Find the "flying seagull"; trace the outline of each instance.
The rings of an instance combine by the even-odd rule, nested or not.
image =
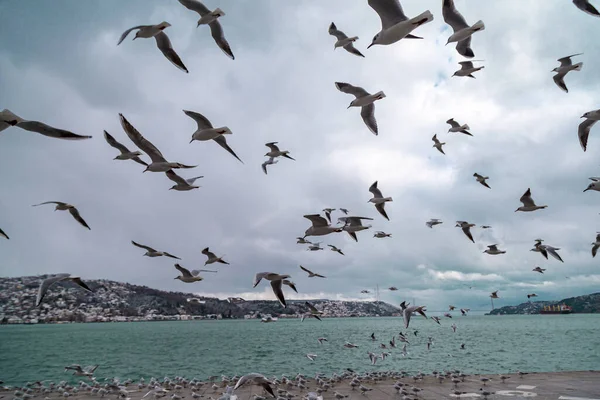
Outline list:
[[[305,232],[305,236],[321,236],[336,232],[342,232],[343,228],[331,226],[325,218],[318,214],[313,214],[309,215],[304,215],[303,217],[308,219],[312,222],[312,226],[308,228]]]
[[[490,296],[492,298],[497,298],[495,299],[499,298],[498,293],[498,291],[495,291],[491,293]]]
[[[459,32],[469,32],[468,29],[471,28],[468,24],[465,19],[456,8],[454,4],[454,0],[444,0],[443,2],[442,13],[444,21],[452,27],[455,36]],[[471,35],[469,35],[457,42],[456,49],[459,54],[470,59],[474,57],[474,53],[470,46],[471,46]],[[467,29],[467,31],[463,30]]]
[[[330,224],[331,222],[331,213],[336,210],[332,208],[326,208],[322,210],[324,212],[325,216]]]
[[[80,277],[75,276],[71,276],[71,274],[65,273],[61,273],[47,278],[43,280],[39,288],[36,300],[36,307],[38,307],[41,303],[46,294],[49,287],[53,285],[58,282],[70,280],[89,292],[93,291],[82,281]]]
[[[340,91],[355,96],[355,98],[348,107],[361,107],[361,116],[365,124],[374,135],[378,135],[378,131],[377,122],[374,115],[375,107],[374,102],[382,99],[386,97],[385,92],[381,91],[374,94],[371,94],[361,87],[354,86],[350,84],[342,82],[335,82],[336,88]]]
[[[484,66],[476,67],[474,67],[473,62],[479,61],[483,61],[481,60],[474,60],[470,61],[462,61],[458,63],[461,65],[461,69],[458,70],[454,72],[453,77],[455,76],[462,77],[470,77],[475,79],[476,77],[472,74],[485,68]]]
[[[440,142],[438,138],[437,140],[437,134],[433,134],[435,135],[432,137],[434,144],[432,147],[434,147],[440,152],[445,155],[445,153],[443,150],[442,146],[446,144],[445,142]]]
[[[254,280],[253,287],[257,286],[263,278],[270,281],[272,289],[277,298],[283,307],[286,308],[286,302],[283,293],[282,288],[283,280],[290,277],[290,275],[281,275],[276,273],[270,272],[261,272],[256,274]]]
[[[203,178],[203,176],[199,176],[187,179],[185,179],[180,176],[172,170],[170,170],[165,172],[166,176],[172,181],[176,183],[176,184],[172,186],[169,190],[183,191],[187,191],[201,187],[199,186],[195,186],[194,183],[197,179]]]
[[[381,28],[380,32],[376,34],[368,48],[374,45],[389,45],[397,42],[404,38],[417,39],[422,39],[422,37],[412,35],[411,32],[420,26],[433,20],[433,16],[429,10],[426,11],[413,18],[409,19],[404,13],[399,0],[368,0],[369,6],[379,15],[381,22]]]
[[[455,227],[460,227],[465,235],[466,235],[468,239],[475,243],[472,235],[470,231],[470,228],[475,226],[475,224],[471,224],[465,221],[457,221]]]
[[[68,210],[74,219],[89,230],[92,230],[81,216],[79,212],[75,206],[63,202],[53,201],[49,201],[34,205],[33,206],[35,207],[47,204],[56,204],[55,210],[66,211]]]
[[[146,250],[146,252],[143,256],[154,257],[159,257],[163,256],[181,260],[180,258],[171,254],[167,252],[162,251],[158,251],[148,246],[137,243],[136,242],[132,240],[131,243],[135,246]]]
[[[270,158],[261,164],[261,167],[266,176],[267,174],[267,166],[275,164],[279,161],[274,158],[275,157],[270,157]]]
[[[270,142],[265,144],[265,146],[269,147],[270,151],[269,152],[265,154],[265,156],[274,158],[281,157],[287,158],[295,161],[295,159],[290,156],[289,155],[289,151],[285,150],[283,151],[282,152],[276,144],[279,142]]]
[[[378,231],[374,233],[373,237],[378,238],[382,238],[391,237],[391,234],[382,231]]]
[[[121,44],[125,38],[129,35],[130,32],[137,30],[137,31],[133,39],[134,40],[138,38],[150,38],[155,36],[162,31],[167,28],[171,26],[171,24],[165,21],[155,25],[142,25],[136,26],[126,30],[121,36],[118,41],[117,46]]]
[[[470,136],[474,136],[468,131],[470,128],[468,124],[461,125],[453,119],[455,118],[451,118],[446,121],[447,124],[451,125],[451,126],[448,131],[449,132],[457,133],[459,132]]]
[[[497,248],[497,244],[487,245],[488,248],[483,252],[491,255],[495,255],[504,254],[507,252],[505,251],[500,250]]]
[[[323,242],[317,242],[315,243],[310,243],[312,244],[308,247],[307,251],[314,251],[325,250],[319,245]]]
[[[217,128],[214,128],[210,121],[206,117],[199,113],[187,110],[183,110],[183,112],[197,123],[197,129],[192,136],[191,143],[195,140],[202,141],[213,140],[237,159],[243,163],[243,162],[231,148],[230,148],[224,135],[228,134],[232,134],[231,130],[226,126]]]
[[[528,299],[532,297],[537,297],[537,294],[533,293],[531,294],[527,294],[527,297]]]
[[[593,125],[600,120],[600,110],[595,110],[588,112],[584,113],[581,118],[587,118],[578,126],[578,136],[580,144],[584,152],[586,151],[590,131]]]
[[[573,0],[573,4],[578,8],[584,12],[588,14],[593,16],[600,17],[600,12],[588,1],[590,0]]]
[[[308,273],[308,277],[310,278],[315,277],[326,278],[325,276],[318,274],[315,273],[300,265],[300,269]]]
[[[371,228],[371,225],[363,226],[361,220],[373,220],[372,218],[366,217],[351,216],[349,217],[342,217],[338,218],[338,221],[344,222],[345,225],[343,226],[342,230],[346,231],[355,241],[358,241],[356,233],[357,232]]]
[[[542,269],[541,267],[537,266],[531,271],[533,271],[538,272],[543,274],[546,269]]]
[[[21,118],[7,109],[5,109],[0,112],[0,132],[11,126],[17,127],[29,131],[41,134],[48,137],[67,140],[77,140],[90,139],[92,136],[79,135],[66,130],[55,128],[39,121],[25,120]]]
[[[9,240],[9,236],[1,229],[0,230],[0,236],[6,238],[8,240]]]
[[[464,18],[457,10],[452,1],[445,0],[443,4],[443,15],[445,22],[449,24],[453,28],[454,32],[448,39],[446,45],[450,43],[463,41],[468,38],[469,38],[476,32],[483,31],[485,28],[484,22],[480,20],[471,26],[467,25]],[[462,25],[464,27],[457,29],[454,28]]]
[[[515,212],[519,211],[528,212],[535,211],[535,210],[547,208],[547,205],[537,206],[532,198],[530,188],[528,188],[526,192],[521,196],[520,201],[523,205],[515,210]]]
[[[430,228],[433,228],[433,226],[444,223],[439,219],[429,219],[431,220],[426,222],[426,226]]]
[[[581,71],[583,63],[581,62],[574,64],[572,64],[571,56],[572,57],[584,54],[583,53],[579,53],[559,58],[558,60],[561,64],[560,66],[553,69],[552,72],[557,72],[553,77],[554,82],[559,88],[568,93],[568,89],[564,81],[564,77],[571,71]]]
[[[202,250],[202,254],[203,254],[207,256],[207,260],[204,265],[211,264],[216,262],[229,265],[229,263],[223,260],[224,256],[218,257],[213,253],[209,251],[209,247],[207,247]]]
[[[389,221],[389,218],[386,212],[384,207],[386,202],[390,202],[393,201],[391,197],[383,197],[382,192],[378,188],[378,181],[376,181],[370,186],[369,191],[374,195],[368,202],[374,203],[377,210],[381,215]]]
[[[85,369],[81,367],[81,366],[77,364],[72,364],[74,365],[66,366],[65,368],[65,372],[68,370],[74,370],[73,375],[78,376],[84,376],[92,378],[93,374],[98,367],[98,365],[90,366],[86,367]]]
[[[427,318],[426,314],[425,313],[425,306],[410,306],[410,303],[406,303],[404,300],[400,305],[401,308],[404,321],[405,328],[408,329],[411,316],[414,313],[418,313]]]
[[[199,276],[200,271],[198,270],[194,270],[190,272],[189,270],[183,267],[179,264],[174,264],[174,266],[177,270],[181,272],[181,275],[174,278],[179,280],[185,283],[191,283],[203,280],[203,278]]]
[[[223,29],[218,19],[226,14],[222,10],[218,8],[211,12],[204,4],[197,0],[178,0],[181,4],[190,10],[198,13],[201,17],[197,23],[197,28],[201,25],[209,25],[212,36],[215,42],[224,53],[233,60],[235,58],[230,46],[225,38]]]
[[[150,157],[152,161],[144,171],[157,172],[166,172],[172,169],[184,168],[187,169],[197,167],[195,166],[190,166],[175,162],[168,162],[161,153],[150,141],[143,137],[139,131],[131,125],[127,119],[121,114],[119,114],[121,126],[127,135],[133,143]]]
[[[486,180],[490,178],[489,177],[480,175],[481,174],[475,173],[473,175],[480,184],[490,189],[492,188],[487,184]]]
[[[334,45],[334,50],[339,47],[343,48],[350,53],[361,57],[365,57],[362,53],[354,47],[354,42],[359,39],[357,36],[352,37],[348,37],[345,33],[337,29],[336,25],[332,22],[327,30],[329,34],[336,37],[338,39]]]
[[[342,250],[333,245],[328,244],[328,247],[330,247],[332,252],[333,251],[336,252],[342,255],[346,255],[342,252]]]
[[[592,252],[592,256],[595,257],[597,252],[598,248],[600,248],[600,232],[597,232],[595,242],[592,243],[592,247],[593,245],[591,252]]]
[[[138,163],[147,167],[149,165],[138,157],[143,154],[139,151],[130,151],[127,147],[120,143],[111,135],[104,129],[104,137],[107,143],[114,148],[120,151],[120,154],[113,159],[116,160],[132,160]]]

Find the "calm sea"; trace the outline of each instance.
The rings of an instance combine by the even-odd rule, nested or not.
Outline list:
[[[71,375],[63,371],[64,366],[74,363],[84,365],[100,364],[95,376],[127,378],[178,376],[204,378],[211,375],[228,375],[258,372],[268,375],[303,373],[307,374],[339,372],[348,367],[358,371],[381,370],[404,370],[409,372],[456,369],[470,373],[504,373],[518,370],[533,371],[600,370],[600,315],[581,315],[520,316],[476,316],[444,318],[441,326],[420,317],[413,317],[407,336],[411,342],[406,358],[401,355],[401,342],[397,349],[385,350],[379,348],[379,343],[386,343],[403,329],[401,318],[360,318],[311,320],[282,320],[267,324],[254,320],[125,323],[7,326],[0,327],[0,379],[11,386],[42,379],[70,380]],[[390,351],[392,355],[373,367],[369,364],[368,352]],[[342,346],[347,341],[360,345],[358,349],[347,349]],[[319,355],[313,363],[305,357],[307,352]],[[430,335],[435,344],[427,352],[426,343]],[[321,346],[316,340],[323,336],[329,340]],[[454,322],[458,327],[455,334],[449,326]],[[378,340],[374,343],[369,337],[373,331]],[[465,343],[466,350],[459,350],[461,343]]]

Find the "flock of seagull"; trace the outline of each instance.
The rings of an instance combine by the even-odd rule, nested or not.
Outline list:
[[[103,135],[107,143],[120,152],[114,160],[130,160],[145,166],[144,172],[164,173],[174,184],[169,190],[186,191],[200,188],[194,183],[203,176],[184,178],[176,172],[197,167],[166,158],[157,147],[141,134],[123,114],[119,114],[121,127],[136,149],[132,151],[105,130]],[[403,39],[424,39],[413,34],[419,27],[432,21],[434,15],[428,10],[412,18],[406,16],[398,0],[368,0],[368,4],[381,18],[381,30],[373,38],[368,48],[375,45],[389,46]],[[371,217],[349,215],[348,209],[340,208],[343,215],[333,225],[331,215],[335,209],[325,208],[322,213],[304,215],[311,223],[302,237],[297,238],[297,244],[309,244],[308,251],[324,250],[320,246],[321,242],[314,243],[305,238],[312,236],[323,236],[335,233],[346,232],[358,243],[357,232],[369,229],[372,225],[363,225],[363,221],[372,221]],[[471,46],[473,35],[486,29],[482,20],[470,25],[456,8],[453,0],[443,0],[442,11],[443,20],[454,30],[446,44],[456,43],[456,51],[465,58],[473,58],[475,54]],[[355,96],[347,108],[361,108],[360,115],[369,131],[375,135],[379,134],[375,115],[375,102],[387,97],[382,90],[371,94],[364,88],[343,82],[335,82],[335,87],[341,92]],[[165,21],[155,25],[139,25],[126,30],[119,39],[117,45],[121,44],[132,31],[136,31],[134,38],[154,38],[158,48],[166,58],[178,68],[188,73],[188,69],[174,49],[166,31],[172,25]],[[199,15],[197,26],[208,25],[215,43],[230,59],[235,59],[220,22],[226,14],[219,8],[211,10],[198,0],[178,0],[180,4]],[[83,140],[91,137],[56,128],[39,121],[24,119],[5,108],[0,114],[0,131],[14,127],[57,139]],[[214,141],[239,161],[243,162],[229,145],[225,136],[233,133],[227,126],[215,128],[209,119],[196,111],[183,110],[184,114],[196,122],[197,127],[189,143]],[[283,285],[297,292],[296,286],[290,275],[271,272],[260,272],[255,275],[253,286],[257,286],[263,280],[269,281],[276,298],[286,308]],[[352,55],[366,57],[356,47],[358,37],[345,35],[332,21],[328,33],[336,38],[334,49],[342,48]],[[582,70],[583,62],[573,64],[571,59],[583,53],[559,58],[560,66],[555,68],[553,80],[560,89],[568,92],[564,79],[569,72]],[[88,291],[92,291],[80,278],[69,274],[58,274],[44,280],[40,286],[36,302],[37,307],[41,304],[49,288],[57,282],[71,281]],[[579,125],[578,136],[582,149],[586,151],[590,129],[600,118],[600,109],[583,113],[584,121]],[[392,201],[392,197],[385,197],[376,180],[368,189],[373,196],[368,200],[382,217],[389,221],[385,206]],[[267,175],[267,166],[276,164],[280,158],[294,160],[288,150],[281,150],[276,142],[265,143],[269,150],[264,156],[268,158],[262,165],[263,172]],[[76,206],[60,201],[46,201],[33,206],[55,204],[55,211],[68,211],[77,222],[87,229],[91,229]],[[406,329],[412,315],[419,314],[427,318],[425,306],[402,302],[400,306]],[[523,204],[514,211],[531,212],[545,209],[548,205],[536,205],[529,187],[519,200]],[[175,278],[187,284],[203,280],[199,273],[215,270],[189,270],[176,263],[175,268],[182,274]],[[544,244],[542,239],[536,239],[531,251],[538,252],[547,259],[549,255],[563,263],[558,252],[559,248]],[[165,257],[180,260],[176,255],[131,240],[132,245],[145,250],[144,257]],[[475,78],[474,73],[482,70],[484,66],[476,67],[472,60],[459,62],[461,67],[453,76]],[[469,126],[451,118],[446,121],[450,127],[448,132],[474,137]],[[268,388],[270,382],[261,374],[251,374],[240,378],[234,389],[249,381]],[[599,12],[586,0],[573,0],[576,7],[593,16],[600,17]],[[205,265],[216,263],[229,264],[222,256],[218,256],[207,247],[202,252],[207,258]],[[471,231],[475,224],[457,220],[456,224],[470,241],[475,243]],[[478,183],[490,190],[489,177],[475,172],[473,176]],[[507,252],[498,248],[498,244],[490,244],[484,252],[490,255],[501,255]],[[320,320],[321,312],[306,301],[309,311],[302,317],[313,317]],[[594,177],[586,190],[600,191],[600,177]],[[434,148],[445,155],[442,143],[435,134],[432,138]],[[325,276],[300,266],[309,278],[325,278]],[[444,222],[440,219],[431,219],[425,225],[431,229]],[[600,233],[591,247],[593,257],[600,246]],[[376,231],[374,238],[386,238],[392,235],[383,231]],[[333,245],[328,245],[331,250],[343,255],[343,250]],[[490,294],[491,299],[498,298],[498,290]],[[0,236],[9,239],[8,235],[0,229]],[[546,270],[536,266],[535,272],[542,273]],[[369,353],[372,363],[376,355]],[[150,162],[144,161],[144,155],[150,158]],[[345,347],[357,347],[349,342]],[[439,324],[439,317],[431,317]],[[528,298],[537,295],[528,293]],[[272,390],[267,391],[276,398]],[[492,228],[484,225],[483,230]]]

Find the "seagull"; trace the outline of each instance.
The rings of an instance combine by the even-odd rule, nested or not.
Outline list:
[[[556,248],[548,245],[542,245],[540,242],[536,243],[535,248],[530,250],[533,251],[540,252],[547,260],[548,258],[548,254],[552,255],[554,258],[564,263],[564,262],[560,256],[556,251],[561,249],[560,248]]]
[[[590,4],[589,0],[573,0],[573,4],[578,8],[584,12],[588,14],[593,16],[600,17],[600,12],[591,4]]]
[[[284,284],[288,286],[292,289],[297,293],[298,293],[297,289],[294,282],[291,281],[287,279],[283,279],[282,282]]]
[[[377,231],[373,236],[373,237],[380,238],[391,237],[391,234],[386,233],[382,231]]]
[[[521,196],[520,201],[520,202],[524,205],[515,210],[515,212],[519,211],[528,212],[535,211],[535,210],[547,208],[547,205],[537,206],[531,196],[531,191],[529,187],[526,192]]]
[[[342,82],[335,82],[335,85],[338,90],[345,93],[354,95],[355,99],[350,104],[347,108],[354,107],[361,107],[361,117],[368,128],[374,135],[378,135],[378,131],[377,122],[374,115],[375,107],[374,102],[382,99],[386,97],[385,93],[382,90],[374,94],[371,94],[361,87],[354,86],[350,84]]]
[[[462,316],[466,316],[467,314],[468,311],[469,313],[470,309],[468,308],[461,308],[460,311],[462,315]]]
[[[346,342],[344,345],[344,347],[349,348],[358,348],[359,346],[349,342]]]
[[[400,305],[402,310],[402,313],[404,321],[405,328],[408,329],[411,316],[415,312],[420,314],[426,318],[428,317],[425,314],[425,306],[410,306],[408,302],[407,304],[404,300]]]
[[[348,215],[349,212],[348,209],[342,208],[340,208],[338,209],[346,215]]]
[[[223,260],[224,256],[218,257],[213,253],[209,251],[209,247],[207,247],[202,250],[202,254],[206,255],[207,259],[204,265],[211,264],[216,262],[229,265],[229,263]]]
[[[440,142],[437,138],[437,134],[433,134],[435,135],[432,138],[434,145],[431,147],[434,147],[440,152],[445,155],[445,153],[443,150],[442,146],[446,144],[445,142]]]
[[[433,228],[433,226],[444,223],[439,219],[430,219],[430,220],[426,222],[426,226],[430,228]]]
[[[5,109],[0,112],[0,132],[11,126],[17,127],[31,132],[35,132],[48,137],[67,140],[77,140],[90,139],[92,136],[79,135],[69,131],[52,127],[44,123],[37,121],[24,120],[8,109]]]
[[[311,244],[313,243],[309,241],[302,237],[297,237],[297,244]]]
[[[308,248],[307,250],[312,251],[325,250],[319,246],[321,242],[315,242],[317,243],[312,243]]]
[[[130,124],[128,120],[121,114],[119,114],[121,126],[127,135],[133,143],[150,157],[152,161],[144,171],[157,172],[166,172],[172,169],[184,168],[187,169],[197,167],[195,166],[190,166],[175,162],[168,162],[161,153],[152,143],[142,136],[140,132]]]
[[[376,339],[374,332],[370,335],[370,337],[374,342]]]
[[[295,159],[290,156],[289,155],[289,151],[285,150],[285,151],[280,150],[278,146],[276,144],[279,142],[270,142],[265,144],[265,146],[269,147],[270,151],[264,155],[266,156],[274,158],[281,157],[287,158],[295,161]]]
[[[104,129],[104,137],[107,143],[114,148],[120,151],[121,153],[113,159],[116,160],[132,160],[138,163],[147,167],[149,165],[138,157],[143,154],[139,151],[132,152],[128,149],[124,145],[120,143],[111,135]]]
[[[342,255],[344,255],[344,254],[341,249],[340,249],[333,245],[328,244],[328,247],[330,247],[332,252],[333,251],[336,252]]]
[[[585,192],[589,190],[600,191],[600,177],[591,177],[588,179],[592,180],[592,181],[585,190],[582,191]]]
[[[456,324],[452,324],[451,327],[454,333],[455,333],[457,328]]]
[[[67,209],[74,219],[89,230],[92,230],[81,216],[79,212],[75,206],[63,202],[55,201],[49,201],[38,204],[32,206],[35,207],[47,204],[56,204],[55,210],[66,211]]]
[[[345,33],[337,29],[336,25],[332,22],[327,30],[329,34],[336,37],[338,39],[334,45],[334,50],[339,47],[343,48],[350,53],[361,57],[365,57],[362,53],[354,47],[354,42],[360,38],[356,36],[352,37],[348,37]]]
[[[538,272],[543,274],[546,269],[542,269],[541,267],[537,266],[531,271],[533,271]]]
[[[585,113],[581,118],[587,118],[578,126],[578,136],[580,144],[584,152],[586,151],[590,131],[594,124],[600,120],[600,110],[596,110],[589,112]]]
[[[491,226],[487,225],[483,225],[479,227],[483,229],[488,229],[492,228]]]
[[[338,221],[344,222],[345,226],[342,229],[348,233],[355,241],[358,241],[356,233],[357,232],[371,228],[371,225],[366,226],[362,225],[362,220],[373,220],[373,218],[353,216],[348,217],[342,217],[338,218]]]
[[[300,269],[308,273],[308,277],[310,278],[314,277],[318,277],[325,278],[325,276],[318,274],[315,273],[300,265]]]
[[[317,356],[316,354],[306,354],[306,356],[309,360],[314,361]]]
[[[472,235],[470,231],[470,228],[476,226],[475,224],[471,224],[465,221],[457,221],[455,227],[460,227],[465,235],[469,238],[468,239],[475,243]]]
[[[218,8],[211,12],[208,8],[203,5],[199,0],[178,0],[181,4],[190,10],[198,13],[202,17],[198,20],[197,27],[201,25],[209,25],[213,39],[220,49],[229,57],[233,60],[235,58],[229,44],[225,38],[223,29],[218,19],[220,17],[226,15],[222,10]]]
[[[369,191],[374,195],[368,202],[374,203],[376,208],[379,213],[389,221],[389,218],[384,208],[386,202],[390,202],[393,201],[391,197],[386,197],[384,198],[381,192],[377,186],[379,181],[376,181],[370,186]]]
[[[146,250],[146,252],[143,256],[153,257],[157,257],[164,256],[176,259],[181,260],[180,258],[171,254],[167,252],[162,251],[158,251],[148,246],[143,245],[135,242],[136,241],[131,241],[131,243],[135,246]]]
[[[330,224],[331,222],[331,213],[337,209],[330,208],[326,208],[322,210],[324,212],[325,216],[327,219]]]
[[[1,229],[0,230],[0,236],[1,236],[7,239],[8,240],[9,240],[9,236]]]
[[[277,163],[279,161],[274,159],[276,158],[271,157],[270,158],[261,164],[262,169],[266,176],[267,174],[267,165],[272,165]]]
[[[487,249],[483,252],[491,255],[495,255],[504,254],[507,252],[505,251],[500,250],[497,248],[497,244],[487,245],[488,249]]]
[[[595,242],[592,243],[592,256],[595,257],[597,252],[598,248],[600,248],[600,232],[597,232]]]
[[[388,290],[393,291],[398,291],[398,288],[393,286],[391,287],[389,287]]]
[[[228,134],[232,134],[231,130],[225,126],[217,128],[214,128],[211,122],[201,114],[193,111],[183,110],[183,112],[197,123],[197,129],[193,134],[190,143],[196,140],[199,141],[204,141],[213,140],[237,159],[243,163],[243,162],[229,146],[224,135]]]
[[[487,184],[486,180],[490,178],[489,177],[480,175],[481,174],[475,173],[473,175],[480,184],[490,189],[492,188]]]
[[[492,298],[497,298],[495,299],[499,298],[498,293],[498,291],[495,291],[491,293],[490,296]]]
[[[581,62],[574,64],[572,64],[571,56],[572,57],[584,54],[583,53],[579,53],[560,58],[557,60],[561,65],[555,68],[550,72],[557,72],[553,77],[554,82],[559,88],[568,93],[568,89],[564,81],[564,77],[571,71],[581,71],[583,63]]]
[[[281,275],[276,273],[270,272],[261,272],[256,274],[254,280],[253,287],[257,286],[263,278],[270,281],[272,289],[277,298],[283,307],[286,308],[286,302],[283,293],[282,288],[283,280],[290,277],[290,275]]]
[[[203,278],[199,276],[200,271],[198,270],[194,270],[191,272],[187,269],[183,267],[179,264],[174,264],[174,266],[177,270],[181,272],[182,275],[178,276],[173,279],[178,279],[185,283],[191,283],[203,280]]]
[[[327,342],[328,340],[326,338],[322,337],[317,339],[320,344],[322,345],[324,341]]]
[[[429,317],[433,320],[439,325],[441,325],[440,320],[440,318],[436,316],[431,316],[433,317]]]
[[[527,297],[528,299],[532,297],[537,297],[537,294],[533,293],[531,294],[527,294]]]
[[[389,343],[391,348],[396,348],[395,336],[393,337],[392,338]]]
[[[478,67],[474,67],[473,62],[480,61],[484,61],[482,60],[474,60],[470,61],[462,61],[458,63],[461,65],[461,69],[457,70],[452,76],[465,77],[470,77],[475,79],[476,77],[472,75],[472,74],[485,68],[484,66]]]
[[[165,21],[155,25],[142,25],[133,27],[125,31],[121,36],[118,41],[117,46],[121,44],[126,37],[134,30],[138,30],[135,35],[133,39],[134,40],[138,38],[150,38],[155,36],[162,31],[167,28],[171,26],[171,24]]]
[[[87,367],[84,370],[80,365],[76,364],[72,364],[74,365],[66,366],[65,368],[65,372],[68,370],[74,370],[74,371],[73,375],[77,376],[81,376],[92,377],[94,372],[98,367],[98,365],[91,366]]]
[[[363,290],[359,293],[365,294],[369,294],[371,292],[368,290]]]
[[[252,384],[259,385],[273,397],[275,398],[277,397],[274,393],[271,387],[271,382],[267,380],[265,376],[257,373],[253,373],[242,376],[234,386],[233,390],[237,389],[246,383],[251,382]]]
[[[449,311],[451,311],[455,310],[456,306],[450,305],[449,307]]]
[[[374,45],[389,45],[397,42],[404,38],[417,39],[423,39],[410,33],[420,26],[433,20],[433,16],[429,10],[426,11],[413,18],[409,19],[404,13],[399,0],[368,0],[369,6],[379,15],[381,22],[381,28],[380,32],[376,34],[368,48]]]
[[[468,124],[461,125],[453,119],[455,118],[451,118],[446,121],[447,124],[451,125],[451,128],[447,131],[450,132],[459,132],[470,136],[474,136],[468,131],[470,128]]]
[[[474,53],[470,46],[471,42],[472,29],[476,24],[472,27],[469,26],[464,18],[456,8],[453,0],[444,0],[443,3],[442,14],[445,22],[452,27],[454,34],[450,37],[460,34],[457,36],[466,35],[463,39],[457,42],[456,49],[459,54],[470,59],[474,57]]]
[[[43,280],[39,288],[36,300],[36,308],[40,305],[49,287],[58,282],[67,281],[69,280],[75,283],[87,291],[92,292],[92,290],[80,279],[82,278],[66,273],[61,273],[47,278]]]
[[[305,305],[310,309],[309,313],[314,316],[318,316],[323,314],[323,312],[318,310],[316,307],[309,302],[307,301],[305,301]],[[320,320],[319,317],[318,319]]]
[[[154,36],[157,47],[168,60],[179,69],[189,74],[189,71],[173,48],[170,40],[167,34],[163,30]]]
[[[312,222],[312,226],[307,229],[305,233],[304,237],[309,236],[321,236],[336,232],[341,232],[343,228],[336,227],[329,225],[327,220],[323,217],[318,214],[312,214],[310,215],[304,215],[303,217],[308,219]]]
[[[165,171],[166,176],[171,180],[177,184],[172,186],[169,190],[186,191],[199,188],[201,186],[195,186],[194,183],[197,179],[203,178],[203,176],[199,176],[187,179],[182,178],[178,175],[173,170]]]

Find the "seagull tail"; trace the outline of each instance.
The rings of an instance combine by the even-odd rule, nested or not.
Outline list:
[[[469,29],[473,32],[475,32],[485,30],[485,26],[483,22],[484,21],[479,20]]]
[[[218,129],[218,133],[222,135],[228,134],[232,134],[232,131],[226,126]]]
[[[226,15],[223,10],[219,9],[221,8],[216,8],[211,14],[216,17],[221,17]],[[480,20],[479,22],[481,22]]]
[[[583,63],[581,62],[577,63],[573,65],[573,70],[578,71],[580,71],[582,68]]]

